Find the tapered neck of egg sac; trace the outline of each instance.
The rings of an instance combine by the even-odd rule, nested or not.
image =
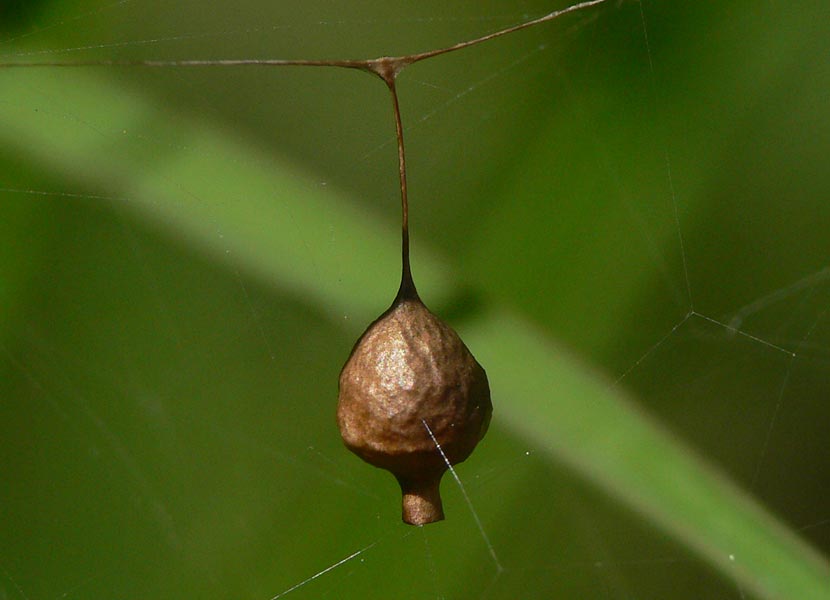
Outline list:
[[[419,296],[412,277],[409,256],[409,247],[408,232],[405,224],[402,233],[402,270],[400,286],[395,299],[395,303],[407,300],[420,300]]]
[[[390,92],[392,100],[395,120],[398,151],[399,174],[401,197],[401,216],[402,220],[401,239],[402,272],[400,286],[394,303],[406,300],[420,300],[411,274],[410,257],[408,202],[408,194],[402,120],[395,83],[394,74],[385,79]]]

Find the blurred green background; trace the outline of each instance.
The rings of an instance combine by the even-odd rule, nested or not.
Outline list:
[[[458,470],[487,539],[451,477],[442,485],[447,521],[418,530],[400,523],[399,493],[393,478],[362,463],[343,448],[334,423],[338,371],[361,330],[390,304],[397,287],[399,208],[393,122],[385,86],[362,73],[327,69],[0,68],[0,591],[0,598],[271,598],[290,589],[290,598],[830,598],[830,450],[826,431],[830,416],[830,168],[830,14],[826,2],[675,3],[618,1],[480,46],[413,66],[399,80],[409,162],[414,271],[424,301],[460,331],[490,375],[495,413],[491,430],[479,449]],[[423,51],[475,37],[565,5],[540,2],[178,2],[89,0],[11,5],[2,15],[1,62],[205,58],[363,58]],[[292,587],[361,550],[359,555],[292,591]]]

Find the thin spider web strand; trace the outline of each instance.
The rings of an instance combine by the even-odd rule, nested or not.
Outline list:
[[[8,188],[0,188],[0,193],[20,194],[27,195],[49,197],[77,199],[84,199],[101,200],[109,202],[117,202],[126,200],[122,197],[111,196],[105,195],[76,193],[59,191],[37,190],[32,189]]]
[[[673,214],[677,236],[690,312],[665,336],[617,380],[616,384],[675,332],[678,327],[692,316],[696,316],[759,343],[789,355],[790,357],[785,375],[780,387],[773,415],[770,421],[756,466],[751,485],[752,489],[756,486],[760,473],[781,408],[792,370],[796,353],[738,329],[745,315],[740,312],[727,324],[702,314],[695,310],[684,240],[680,223],[678,202],[673,180],[671,158],[667,144],[664,143],[664,159],[666,167],[666,173],[673,210]],[[647,53],[652,91],[655,103],[657,99],[656,78],[645,13],[642,0],[638,0],[640,16],[642,24],[644,42]],[[769,297],[769,302],[774,302],[784,296],[797,290],[790,290],[786,288],[780,292]],[[765,297],[747,306],[748,311],[759,310],[764,306]],[[738,582],[736,586],[741,599],[747,598],[742,587]],[[798,282],[794,285],[800,289],[799,285],[803,282]],[[803,337],[808,338],[812,330]],[[821,270],[817,275],[821,277]]]
[[[407,126],[407,134],[412,135],[411,131],[417,131],[424,123],[432,118],[437,114],[445,110],[479,88],[485,85],[518,66],[545,49],[545,45],[540,45],[536,49],[517,59],[501,69],[493,72],[479,80],[472,83],[464,89],[457,93],[440,105],[423,114],[412,123]],[[391,145],[396,143],[396,138],[393,136],[365,153],[359,160],[362,162],[366,162],[375,154]],[[429,85],[416,80],[415,82],[424,85]]]
[[[501,578],[501,572],[497,571],[492,574],[492,575],[488,584],[481,594],[480,600],[486,600],[490,597],[493,590],[495,589],[496,585]]]
[[[443,600],[443,596],[440,592],[437,569],[425,528],[420,526],[419,528],[421,532],[428,564],[430,574],[432,579],[435,596],[437,600]]]
[[[337,568],[366,552],[378,544],[381,540],[378,540],[360,549],[351,554],[300,582],[272,597],[270,600],[277,600],[283,597]]]
[[[93,575],[84,579],[84,580],[73,586],[61,594],[60,598],[66,598],[77,593],[78,591],[92,582],[100,578],[100,575]]]
[[[686,559],[669,556],[664,557],[659,557],[635,559],[603,560],[571,560],[559,562],[552,566],[522,566],[510,567],[509,571],[514,574],[517,573],[528,573],[583,569],[607,569],[608,567],[629,566],[646,566],[688,564],[694,564],[693,559]]]
[[[750,486],[750,490],[755,490],[761,473],[762,467],[770,445],[773,432],[777,423],[780,412],[795,360],[795,353],[789,359],[786,371],[782,382],[779,389],[773,413],[770,419],[756,464]]]
[[[58,49],[50,49],[4,54],[0,54],[0,58],[18,58],[38,56],[66,54],[88,50],[95,50],[145,46],[159,43],[234,37],[245,35],[269,33],[294,29],[297,25],[275,25],[264,27],[256,27],[200,33],[188,33],[179,35],[118,42],[96,44]],[[404,25],[416,23],[457,22],[473,22],[515,20],[516,16],[503,15],[490,17],[450,17],[440,18],[418,17],[380,20],[362,20],[314,21],[312,25],[327,27],[339,27],[372,24],[380,22],[397,25]],[[57,26],[64,25],[66,20],[56,24],[9,39],[0,41],[0,46],[37,34]],[[74,18],[74,20],[101,11],[92,11]],[[122,0],[112,5],[113,7],[133,0]],[[111,7],[105,7],[99,10],[104,10]],[[521,18],[527,18],[526,14]]]
[[[684,240],[680,222],[677,198],[673,180],[671,156],[668,150],[668,145],[664,140],[663,145],[667,181],[673,209],[673,214],[681,258],[688,302],[690,311],[694,312],[694,305]],[[652,89],[652,99],[656,106],[658,102],[658,98],[654,65],[648,32],[648,27],[642,0],[638,0],[639,10],[642,26],[644,43],[648,60],[650,85]]]
[[[0,55],[1,58],[16,58],[40,56],[51,56],[81,52],[89,50],[104,50],[120,48],[135,47],[154,45],[164,42],[183,41],[203,39],[207,39],[223,34],[182,34],[177,36],[160,37],[109,43],[93,44],[68,48],[39,50],[26,52]],[[238,32],[231,32],[232,35]]]
[[[111,60],[99,61],[95,60],[71,62],[57,62],[53,61],[29,63],[20,62],[6,63],[0,63],[0,67],[6,68],[67,67],[138,67],[161,68],[186,67],[287,67],[292,66],[315,67],[334,67],[366,69],[369,61],[363,60],[322,60],[288,59],[187,59],[183,60]]]
[[[736,329],[740,329],[745,319],[750,316],[776,303],[802,291],[803,290],[830,279],[830,266],[827,266],[788,285],[773,291],[750,303],[740,308],[730,320],[729,325]]]
[[[541,17],[479,37],[436,50],[380,59],[346,60],[277,59],[161,60],[92,60],[73,62],[50,61],[46,62],[22,62],[0,63],[0,68],[43,67],[94,67],[101,66],[124,67],[203,67],[209,66],[226,67],[260,66],[285,67],[291,66],[351,68],[377,72],[373,65],[380,60],[393,61],[397,71],[413,63],[477,45],[518,31],[551,21],[570,13],[579,11],[605,3],[610,0],[587,0],[547,14]]]
[[[11,575],[4,567],[0,566],[0,570],[11,584],[13,585],[15,589],[24,600],[30,600],[28,596],[17,582]]]
[[[0,342],[0,349],[7,358],[12,367],[23,375],[53,409],[72,426],[79,436],[84,435],[83,424],[92,425],[93,429],[112,452],[116,463],[120,463],[138,490],[140,495],[148,503],[147,512],[164,532],[169,546],[175,548],[181,547],[181,541],[172,516],[162,498],[155,490],[127,447],[118,436],[89,404],[85,396],[74,390],[70,382],[50,381],[48,389],[31,369],[15,357],[5,345]],[[72,419],[58,401],[59,397],[70,400],[73,406],[80,410],[85,418],[84,422]],[[30,346],[53,362],[57,355],[45,352],[43,348],[34,341],[30,341]],[[64,383],[67,389],[60,393],[60,383]]]
[[[301,473],[304,478],[313,479],[347,489],[352,493],[361,495],[374,500],[379,500],[380,496],[367,490],[363,487],[352,482],[323,468],[304,457],[296,458],[293,454],[281,451],[273,445],[251,441],[248,437],[236,432],[232,432],[226,428],[213,425],[207,425],[206,430],[216,437],[226,443],[233,444],[252,450],[272,460],[291,467]],[[316,454],[322,456],[320,452]]]
[[[247,307],[250,312],[261,339],[269,356],[271,362],[276,362],[277,357],[266,333],[260,316],[254,306],[246,285],[238,268],[234,267],[233,269],[235,277],[242,290]]]
[[[672,170],[671,158],[667,146],[664,151],[667,178],[673,209],[673,213],[679,246],[688,301],[690,310],[694,312],[694,303],[687,261],[684,238],[683,238],[679,214],[679,209],[674,184]],[[649,60],[650,58],[650,49],[649,51]]]
[[[608,0],[588,0],[554,11],[543,16],[475,39],[462,42],[440,49],[435,50],[409,56],[411,62],[416,62],[436,56],[460,50],[492,40],[537,25],[554,20],[569,13],[576,12],[608,2]]]
[[[766,340],[738,329],[736,329],[728,324],[703,314],[696,311],[692,311],[691,315],[698,317],[713,324],[717,325],[733,333],[740,335],[790,356],[795,357],[796,353]]]
[[[504,568],[501,563],[477,513],[464,485],[443,450],[440,444],[426,421],[423,418],[421,421],[434,444],[455,480],[476,523],[480,533],[485,543],[489,553],[499,573],[503,572]]]
[[[752,480],[750,489],[755,489],[761,472],[762,467],[770,446],[772,435],[778,420],[780,412],[784,402],[784,397],[794,365],[796,354],[793,353],[788,363],[786,372],[781,386],[779,392],[773,414],[766,432],[765,437],[756,466]],[[824,310],[807,330],[800,343],[804,343],[812,336],[818,325],[826,315],[828,311]]]
[[[105,6],[63,19],[44,27],[39,27],[32,31],[13,37],[0,40],[0,45],[10,44],[10,43],[36,35],[67,24],[111,9],[115,7],[130,3],[133,0],[117,0],[117,1]]]
[[[830,525],[830,519],[822,519],[822,520],[802,526],[797,529],[799,531],[807,531],[827,525]]]
[[[670,331],[654,344],[639,358],[623,373],[614,381],[611,387],[615,387],[645,360],[651,355],[671,337],[677,330],[681,326],[686,323],[693,314],[692,312],[688,312],[680,321],[674,325]]]

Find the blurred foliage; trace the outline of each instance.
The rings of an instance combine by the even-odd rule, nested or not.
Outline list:
[[[46,4],[49,0],[3,0],[0,4],[0,30],[13,31],[18,28],[34,25],[35,18],[41,9],[42,5]]]
[[[0,597],[271,598],[365,547],[361,555],[290,593],[296,598],[632,598],[828,597],[826,555],[830,547],[828,420],[830,171],[823,167],[830,136],[830,38],[824,2],[812,1],[793,9],[774,3],[618,3],[412,67],[400,79],[410,170],[415,276],[426,303],[458,327],[491,376],[495,410],[492,431],[459,472],[504,571],[499,573],[459,489],[446,477],[446,522],[419,530],[401,525],[394,479],[361,463],[342,448],[333,420],[337,375],[355,337],[391,301],[397,286],[398,195],[391,110],[383,86],[362,74],[332,70],[202,69],[0,69],[0,342]],[[367,57],[424,50],[467,39],[551,10],[543,1],[508,7],[471,2],[235,3],[51,2],[33,25],[25,19],[0,47],[1,60]]]

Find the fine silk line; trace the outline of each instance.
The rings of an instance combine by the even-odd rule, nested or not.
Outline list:
[[[457,474],[453,466],[448,459],[436,437],[426,421],[422,419],[422,423],[449,470],[456,482],[462,494],[475,521],[481,535],[487,547],[489,553],[499,573],[503,572],[504,568],[501,563],[477,513],[463,483]]]

